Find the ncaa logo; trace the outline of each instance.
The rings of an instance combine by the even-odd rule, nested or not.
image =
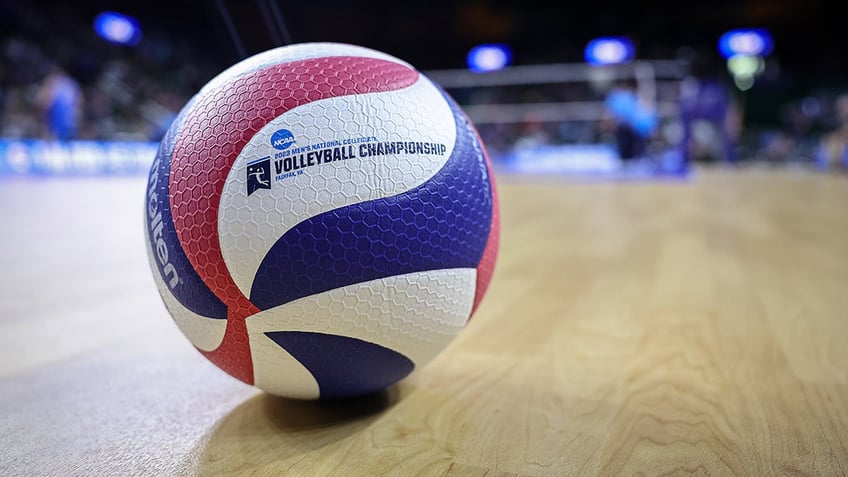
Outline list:
[[[295,141],[293,134],[289,130],[285,129],[280,129],[275,132],[271,137],[271,146],[278,150],[284,150],[290,147]]]

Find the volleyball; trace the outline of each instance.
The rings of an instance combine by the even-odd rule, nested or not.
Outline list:
[[[300,399],[330,399],[368,394],[391,386],[433,359],[461,332],[481,302],[493,272],[498,246],[498,200],[487,152],[475,128],[454,99],[415,67],[387,53],[355,45],[335,43],[300,43],[265,51],[231,66],[203,86],[183,108],[161,142],[149,174],[144,209],[148,258],[158,290],[177,327],[206,358],[235,378],[273,394]]]

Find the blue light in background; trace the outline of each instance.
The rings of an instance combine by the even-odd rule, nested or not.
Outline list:
[[[763,29],[737,29],[726,32],[720,37],[718,45],[719,51],[723,57],[728,58],[735,56],[767,56],[773,49],[773,39],[767,30]]]
[[[469,51],[467,58],[467,62],[469,69],[475,72],[488,72],[503,69],[511,63],[512,57],[511,49],[507,46],[502,44],[485,44],[476,46]]]
[[[593,65],[611,65],[625,63],[631,61],[635,55],[635,49],[633,43],[628,39],[624,37],[602,37],[590,41],[586,46],[584,54],[586,62]]]
[[[94,24],[95,31],[103,38],[113,43],[130,46],[136,45],[141,39],[142,34],[138,22],[133,18],[129,16],[114,12],[108,11],[101,13],[95,17]]]

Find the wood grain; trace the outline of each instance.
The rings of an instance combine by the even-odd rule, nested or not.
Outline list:
[[[384,393],[336,403],[299,402],[266,395],[227,376],[203,358],[176,329],[156,293],[143,250],[142,217],[143,179],[6,181],[0,184],[2,203],[0,337],[0,475],[134,475],[474,476],[663,475],[848,475],[848,178],[792,171],[700,171],[688,181],[643,183],[580,183],[558,179],[499,175],[503,223],[502,248],[490,291],[468,328],[434,361]]]

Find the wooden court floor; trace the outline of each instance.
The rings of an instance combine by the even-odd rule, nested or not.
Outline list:
[[[404,476],[785,475],[848,475],[848,177],[788,171],[698,171],[687,181],[640,183],[585,183],[500,175],[503,244],[490,290],[469,326],[438,358],[384,393],[341,403],[298,402],[266,395],[225,375],[194,350],[172,322],[154,287],[144,253],[142,208],[144,179],[0,181],[0,284],[0,476],[161,476],[184,475]]]

